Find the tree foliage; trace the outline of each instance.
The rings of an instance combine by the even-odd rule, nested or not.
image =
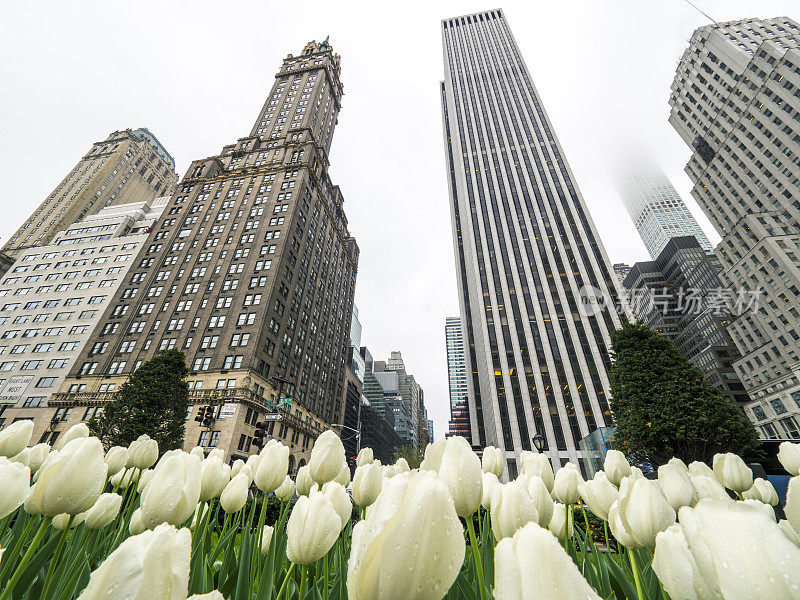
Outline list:
[[[394,458],[395,462],[401,458],[405,459],[411,469],[418,468],[424,458],[424,448],[418,449],[411,445],[404,445],[394,449]]]
[[[613,363],[609,372],[612,398],[610,402],[616,426],[616,445],[625,452],[645,457],[655,465],[663,464],[675,455],[686,462],[697,460],[710,463],[716,452],[750,453],[758,451],[758,439],[754,428],[740,408],[731,403],[726,395],[705,380],[701,371],[681,354],[673,342],[640,323],[625,325],[611,334]]]
[[[182,447],[188,406],[188,385],[185,379],[188,372],[183,351],[165,350],[157,354],[150,360],[142,364],[120,388],[113,400],[107,403],[102,414],[88,424],[92,433],[102,439],[107,446],[120,445],[126,446],[143,434],[147,434],[158,442],[160,452]]]

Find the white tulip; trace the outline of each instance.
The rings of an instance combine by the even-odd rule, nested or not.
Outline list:
[[[609,481],[604,471],[595,472],[594,478],[583,483],[579,487],[580,496],[594,514],[603,520],[608,522],[608,513],[612,504],[618,499],[619,495],[618,489]]]
[[[618,488],[623,478],[630,475],[631,469],[630,465],[622,452],[618,450],[608,450],[604,462],[604,471],[609,481]]]
[[[134,467],[130,469],[125,469],[120,471],[112,477],[111,476],[110,483],[116,488],[127,489],[133,482],[137,471]],[[49,456],[53,454],[53,452],[51,452]]]
[[[457,514],[464,518],[470,517],[477,509],[481,502],[482,492],[482,473],[480,461],[465,438],[458,436],[446,438],[438,473],[440,479],[447,485],[454,503]]]
[[[159,451],[157,441],[144,434],[128,446],[129,456],[127,466],[145,470],[155,465],[158,460],[158,455]]]
[[[246,474],[241,472],[233,477],[220,494],[220,503],[224,511],[229,514],[235,513],[242,509],[246,503],[248,495],[248,491],[250,483]]]
[[[215,457],[219,458],[225,464],[225,453],[224,449],[220,448],[212,448],[206,458],[210,458]]]
[[[300,496],[307,496],[309,493],[314,481],[311,477],[308,465],[305,465],[299,468],[295,479],[296,493]]]
[[[628,549],[633,549],[641,547],[641,545],[626,528],[621,519],[620,514],[620,510],[619,499],[610,506],[608,517],[608,525],[614,537],[621,545]]]
[[[274,491],[275,495],[279,500],[283,502],[287,502],[294,496],[295,490],[295,485],[293,481],[289,475],[286,475],[285,479],[279,487]]]
[[[549,492],[552,492],[554,484],[554,474],[551,461],[546,455],[527,451],[523,451],[521,455],[521,471],[523,474],[534,475],[542,478]]]
[[[289,447],[275,440],[270,440],[261,452],[261,456],[257,470],[254,475],[254,480],[257,487],[266,494],[274,491],[282,484],[287,475],[289,466]]]
[[[20,453],[29,443],[35,423],[31,420],[21,420],[12,423],[0,431],[0,456],[8,457],[12,457]]]
[[[490,472],[495,474],[499,478],[503,475],[505,466],[505,461],[502,450],[493,446],[487,446],[483,451],[481,463],[483,472]]]
[[[351,481],[351,476],[349,467],[345,464],[343,464],[339,472],[333,481],[334,481],[346,488],[348,487]]]
[[[498,543],[495,550],[495,580],[494,597],[499,600],[506,599],[532,600],[537,599],[565,599],[600,600],[599,596],[582,576],[574,562],[566,553],[551,533],[534,523],[530,523],[517,531],[512,538],[505,538]]]
[[[66,444],[75,439],[86,438],[90,436],[90,432],[88,426],[84,423],[80,423],[70,427],[64,434],[65,435],[59,437],[55,445],[55,450],[60,450],[64,448]]]
[[[498,477],[493,473],[488,473],[484,472],[482,475],[482,493],[481,504],[486,510],[490,510],[492,494],[495,487],[500,484]]]
[[[555,503],[553,512],[548,528],[551,533],[562,542],[565,540],[565,534],[571,538],[574,532],[574,528],[573,519],[569,519],[569,523],[567,528],[567,507],[563,504],[559,503]]]
[[[428,444],[425,448],[424,459],[420,466],[420,470],[429,470],[438,472],[441,462],[445,447],[446,439],[444,439]]]
[[[759,500],[753,499],[746,499],[742,501],[746,504],[764,512],[772,521],[777,523],[777,518],[774,509],[770,505],[763,502]]]
[[[395,465],[387,465],[382,467],[383,479],[387,479],[391,478],[395,476],[399,473]]]
[[[665,530],[658,533],[652,567],[670,597],[674,600],[723,600],[719,590],[714,582],[707,582],[701,574],[697,561],[690,550],[681,526],[677,524],[673,524]]]
[[[533,475],[522,474],[517,478],[524,483],[533,501],[537,511],[538,517],[538,524],[543,527],[548,527],[553,514],[555,503],[546,486],[541,477]]]
[[[636,479],[624,478],[620,486],[619,509],[619,516],[625,528],[636,540],[639,544],[652,550],[655,546],[655,539],[658,532],[664,530],[676,521],[676,512],[669,503],[656,482],[646,479]]]
[[[179,526],[186,522],[192,515],[199,501],[201,488],[201,461],[195,456],[179,450],[172,450],[165,453],[156,466],[152,479],[141,495],[142,522],[149,530],[163,523]]]
[[[30,448],[28,465],[33,473],[37,472],[41,467],[52,449],[49,444],[43,443],[39,443]]]
[[[382,468],[378,465],[370,462],[356,468],[355,476],[353,481],[352,492],[354,501],[359,507],[364,508],[373,504],[377,498],[381,490],[382,484]]]
[[[552,492],[554,497],[559,501],[567,505],[573,505],[580,497],[578,487],[583,481],[582,477],[577,467],[572,463],[568,463],[556,472],[554,484]]]
[[[460,570],[465,556],[465,545],[462,527],[446,485],[431,472],[421,471],[398,474],[387,482],[378,499],[367,512],[367,516],[354,527],[347,577],[348,599],[353,600],[376,600],[385,598],[395,600],[411,600],[440,599],[448,592]]]
[[[140,599],[183,600],[187,598],[190,565],[191,535],[188,529],[177,530],[169,525],[160,525],[154,530],[135,535],[122,542],[91,575],[88,585],[77,600],[136,600]]]
[[[349,496],[345,488],[335,481],[331,481],[323,485],[321,491],[316,493],[321,493],[327,496],[334,508],[341,521],[341,530],[343,530],[351,519],[353,506]]]
[[[146,529],[142,521],[141,507],[134,510],[129,523],[129,531],[130,535],[134,536],[140,534],[146,530]]]
[[[497,540],[513,536],[518,529],[530,522],[538,522],[539,517],[536,506],[525,485],[521,480],[515,480],[506,484],[499,484],[494,488],[491,504],[491,527]]]
[[[317,493],[310,496],[300,496],[289,517],[286,529],[287,541],[286,553],[289,560],[297,564],[305,565],[315,562],[327,554],[337,539],[341,530],[341,520],[329,498],[324,493]]]
[[[198,524],[198,521],[202,519],[207,508],[209,504],[205,503],[198,503],[198,504],[193,514],[192,519],[189,526],[190,531],[194,531]]]
[[[200,501],[206,502],[220,495],[230,480],[230,476],[231,468],[220,459],[218,455],[210,456],[201,462],[201,486]]]
[[[238,474],[245,465],[245,462],[241,459],[236,459],[231,467],[231,472],[230,474],[231,478]]]
[[[671,465],[678,468],[684,472],[688,474],[689,471],[687,466],[684,461],[677,457],[673,457],[665,464]]]
[[[717,478],[713,470],[705,463],[698,461],[694,461],[688,465],[688,470],[691,475],[700,476],[704,476],[709,477],[716,480]]]
[[[784,508],[786,516],[793,527],[796,531],[800,531],[800,476],[795,476],[790,479],[787,487],[786,500]]]
[[[738,455],[731,453],[715,454],[713,461],[713,470],[717,480],[727,488],[739,494],[751,488],[753,484],[753,478],[752,471]]]
[[[270,546],[274,528],[270,526],[265,524],[263,528],[260,546],[260,551],[262,555],[266,555],[268,551]]]
[[[409,465],[405,458],[401,457],[394,463],[398,473],[408,472],[410,469]]]
[[[43,468],[49,464],[55,461],[59,453],[59,450],[52,450],[46,455],[44,460],[40,466],[33,475],[32,480],[33,483],[36,483]]]
[[[800,536],[788,520],[784,519],[779,521],[778,524],[785,536],[793,543],[800,548]]]
[[[195,594],[187,598],[187,600],[225,600],[225,599],[221,592],[215,589],[214,591],[203,594]]]
[[[21,464],[24,466],[29,466],[30,455],[30,451],[28,448],[24,448],[23,450],[14,456],[8,459],[15,463]]]
[[[668,464],[658,467],[658,484],[667,500],[675,511],[684,506],[692,506],[698,501],[698,494],[690,478],[688,471],[675,464]]]
[[[99,439],[92,437],[74,439],[63,447],[59,453],[55,455],[52,461],[47,460],[37,473],[38,477],[30,492],[31,501],[44,516],[51,516],[65,513],[76,515],[89,509],[101,494],[106,483],[107,466],[103,459],[103,450]]]
[[[95,530],[105,527],[113,521],[119,513],[122,502],[122,497],[114,493],[103,493],[89,510],[84,513],[84,519],[87,528]]]
[[[730,501],[731,499],[728,495],[724,487],[715,478],[702,475],[690,475],[690,479],[698,495],[698,499],[706,498],[719,500]]]
[[[743,498],[748,499],[754,499],[770,505],[775,506],[780,502],[776,491],[771,482],[762,478],[756,478],[753,483],[753,486],[742,494]]]
[[[362,448],[359,452],[356,459],[356,465],[361,466],[372,463],[374,460],[373,452],[372,448]]]
[[[2,482],[2,494],[0,494],[0,519],[1,519],[14,512],[24,503],[28,496],[30,489],[30,468],[20,463],[13,463],[4,457],[0,457],[0,482]]]
[[[194,446],[188,453],[194,456],[197,456],[201,461],[205,459],[205,452],[203,447],[201,446]]]
[[[141,494],[146,488],[152,480],[154,473],[154,469],[149,469],[139,474],[137,485],[137,493]]]
[[[800,475],[800,443],[782,442],[779,446],[779,450],[777,456],[778,460],[787,472],[794,476]]]
[[[317,439],[313,445],[308,465],[310,474],[313,480],[320,485],[334,480],[339,473],[342,466],[345,462],[345,451],[340,438],[335,432],[329,429],[322,433]]]
[[[60,531],[65,531],[68,527],[71,529],[83,523],[85,517],[85,513],[80,513],[74,516],[64,513],[54,516],[51,523],[53,528]]]
[[[114,446],[107,451],[105,455],[104,460],[108,466],[108,477],[112,477],[126,467],[128,460],[128,449],[121,446]]]
[[[246,466],[249,466],[254,477],[258,470],[261,459],[261,454],[255,454],[248,457],[246,462]]]

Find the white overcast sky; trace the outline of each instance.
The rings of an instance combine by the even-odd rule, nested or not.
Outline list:
[[[424,390],[427,409],[435,422],[436,438],[443,436],[449,417],[444,329],[445,317],[458,314],[457,297],[442,138],[438,83],[443,77],[440,19],[499,7],[503,8],[612,261],[631,263],[648,257],[610,178],[619,152],[631,142],[644,146],[662,166],[714,243],[720,240],[689,194],[689,180],[682,170],[689,152],[667,121],[669,88],[679,59],[694,28],[709,22],[682,0],[510,0],[498,5],[472,1],[339,2],[325,1],[62,2],[52,1],[6,3],[0,26],[0,177],[2,182],[0,242],[4,242],[91,146],[113,130],[148,126],[175,158],[181,176],[191,160],[216,154],[226,144],[248,134],[286,53],[298,53],[308,40],[329,38],[335,52],[342,55],[343,107],[333,141],[331,176],[342,187],[350,229],[361,249],[356,297],[365,343],[377,360],[398,349]],[[717,21],[751,17],[800,16],[796,0],[694,0]]]

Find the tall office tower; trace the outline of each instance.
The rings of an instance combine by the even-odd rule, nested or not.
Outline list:
[[[109,206],[56,234],[50,244],[25,250],[0,283],[0,417],[0,425],[19,419],[33,419],[35,426],[33,441],[55,441],[60,431],[59,425],[70,420],[72,424],[94,417],[95,407],[75,411],[50,405],[51,394],[57,391],[99,322],[104,310],[132,267],[139,251],[148,238],[148,233],[168,202],[168,198],[157,199],[122,205]],[[100,389],[112,392],[115,384],[106,382]]]
[[[362,403],[362,391],[365,372],[365,362],[360,353],[362,327],[358,317],[358,309],[354,304],[349,332],[349,342],[346,358],[343,407],[338,425],[345,452],[347,463],[354,472],[355,466],[355,460],[361,445],[361,420],[360,415]]]
[[[445,335],[447,359],[450,406],[451,410],[468,396],[468,388],[466,366],[466,356],[464,346],[463,331],[460,317],[446,317]]]
[[[731,319],[731,308],[726,301],[726,295],[719,293],[723,288],[719,275],[721,269],[718,258],[702,247],[695,236],[672,237],[654,261],[644,261],[635,263],[624,281],[624,286],[631,291],[633,309],[637,316],[652,329],[673,341],[682,354],[703,371],[706,379],[742,408],[750,399],[733,366],[741,356],[726,329]]]
[[[631,269],[630,265],[623,263],[615,263],[612,267],[614,272],[621,284]]]
[[[96,143],[47,198],[4,245],[2,251],[15,258],[29,248],[49,244],[56,234],[89,215],[94,214],[109,205],[145,202],[160,196],[171,195],[178,178],[176,173],[174,160],[152,133],[145,128],[112,132],[105,140]]]
[[[327,43],[309,42],[299,55],[286,57],[250,135],[224,148],[219,155],[193,162],[122,285],[102,317],[102,323],[74,366],[58,400],[66,407],[81,402],[102,407],[101,384],[125,382],[130,373],[160,350],[174,348],[186,352],[193,409],[187,421],[186,446],[220,447],[232,458],[249,455],[256,425],[266,412],[273,415],[266,432],[289,445],[292,470],[306,462],[313,441],[328,423],[341,423],[345,370],[359,249],[347,229],[341,193],[328,177],[328,152],[341,101],[340,60]],[[214,419],[212,426],[203,428],[194,421],[200,407],[212,406]],[[79,397],[68,391],[75,384],[87,386]]]
[[[415,448],[419,447],[421,441],[419,430],[422,418],[422,404],[423,392],[421,387],[416,381],[412,374],[407,373],[401,352],[397,351],[391,351],[388,361],[374,361],[373,366],[373,372],[381,381],[382,373],[390,374],[397,373],[397,387],[391,389],[396,389],[401,396],[405,406],[405,411],[411,424],[411,437],[410,442]],[[392,378],[385,381],[394,381]],[[384,386],[384,390],[390,389]]]
[[[532,449],[532,438],[539,433],[547,442],[547,454],[555,463],[582,458],[577,442],[598,427],[612,423],[608,403],[609,332],[621,325],[616,309],[581,310],[581,290],[613,307],[619,302],[616,279],[569,166],[501,10],[494,10],[442,21],[445,79],[441,84],[444,134],[460,300],[468,352],[469,408],[473,444],[501,446],[506,452],[509,476],[516,477],[519,452]]]
[[[669,121],[694,152],[685,168],[694,184],[691,192],[723,239],[717,250],[723,267],[722,279],[733,297],[742,292],[761,290],[759,301],[734,319],[728,329],[742,356],[734,365],[752,400],[746,411],[765,437],[800,437],[800,245],[797,234],[800,217],[800,150],[800,26],[789,18],[752,19],[709,25],[695,30],[679,64],[671,88]]]
[[[671,238],[690,235],[695,236],[703,249],[709,253],[713,253],[713,247],[678,193],[662,171],[656,164],[645,159],[640,154],[635,161],[627,163],[617,182],[617,185],[625,206],[653,261],[657,258]]]

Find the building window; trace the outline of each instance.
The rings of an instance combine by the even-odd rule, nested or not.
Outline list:
[[[777,398],[771,400],[770,403],[777,416],[778,415],[783,414],[787,412],[787,410],[784,404],[781,399]]]

